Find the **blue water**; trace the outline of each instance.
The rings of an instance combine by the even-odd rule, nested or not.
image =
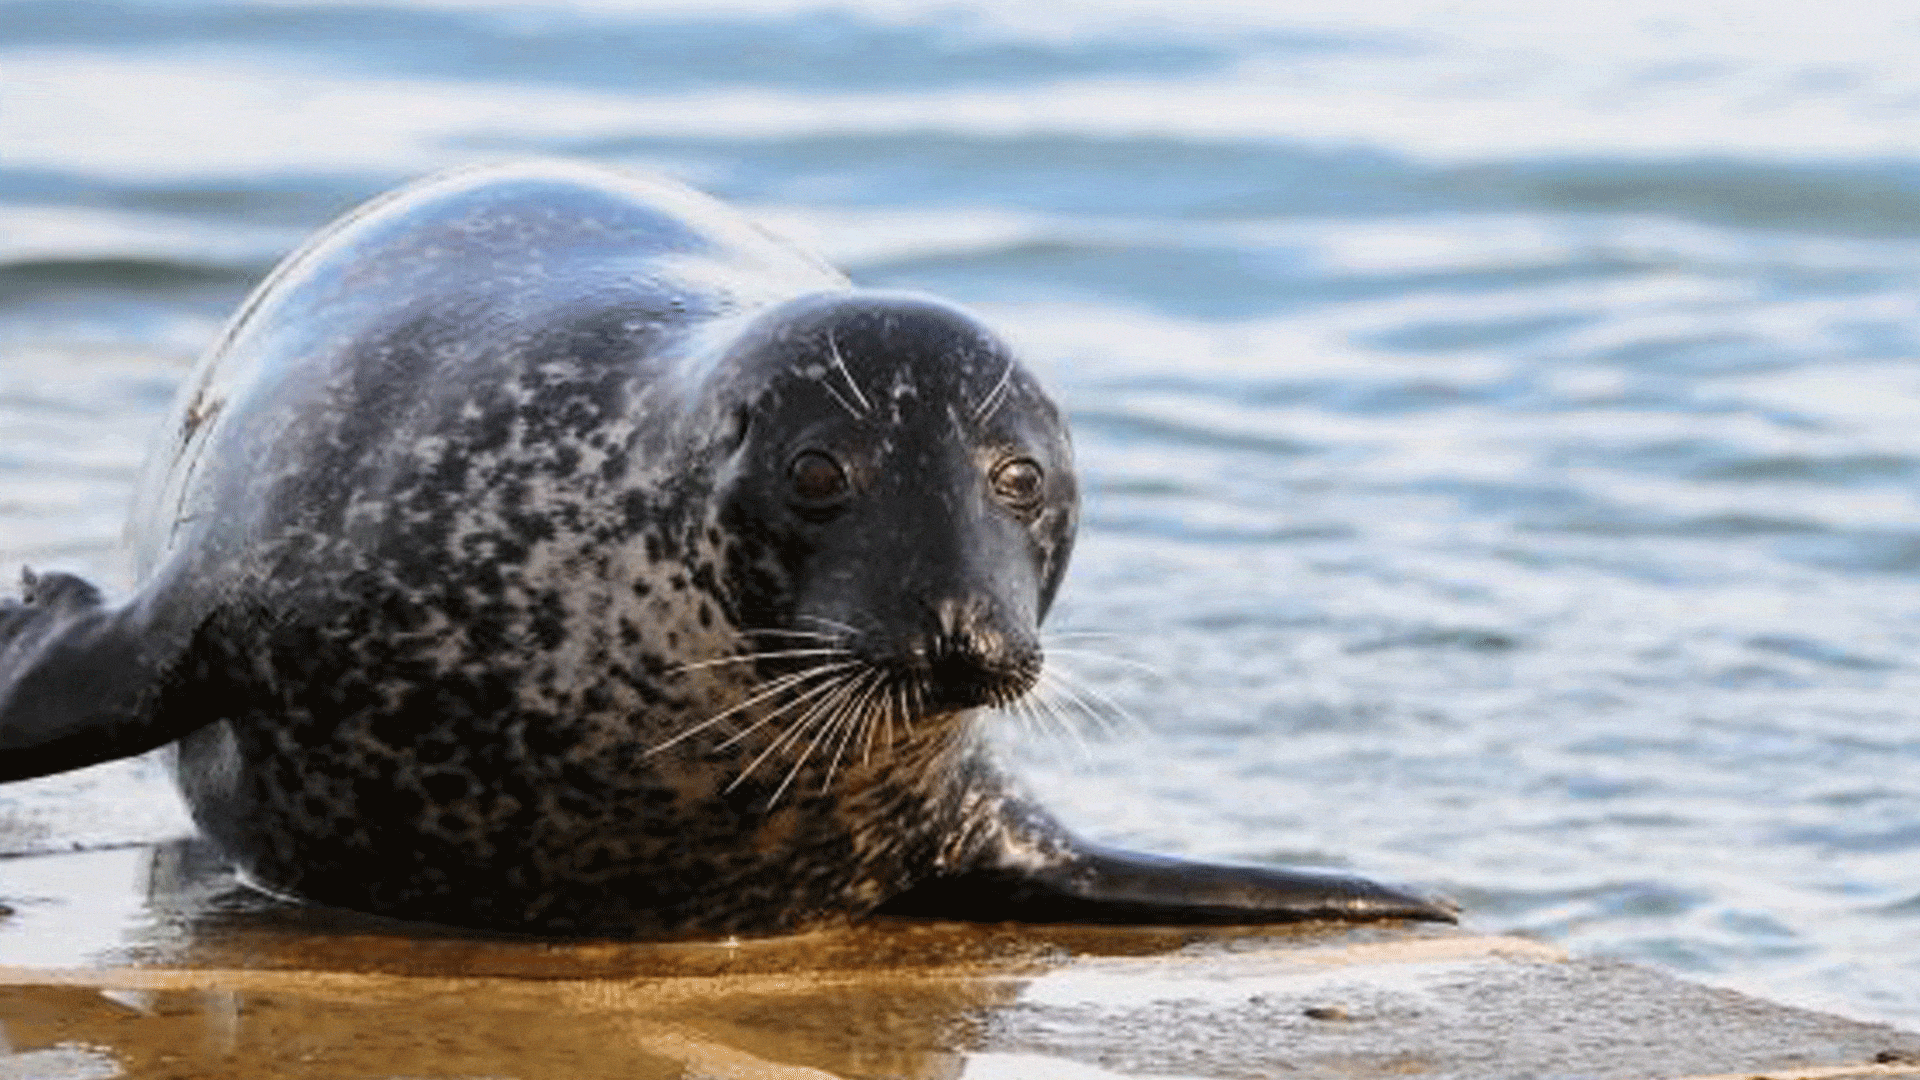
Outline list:
[[[306,232],[361,199],[435,167],[521,154],[567,155],[674,174],[736,203],[874,285],[925,289],[975,306],[1019,344],[1073,415],[1087,498],[1086,527],[1056,621],[1059,666],[1136,720],[1085,744],[1008,729],[1009,754],[1066,820],[1101,839],[1214,857],[1339,865],[1453,891],[1480,929],[1519,932],[1862,1018],[1920,1022],[1920,70],[1920,23],[1909,6],[1608,3],[1584,8],[1395,0],[1257,7],[1225,1],[643,3],[0,0],[0,563],[72,568],[125,587],[116,534],[147,435],[176,381],[247,288]],[[181,823],[150,768],[119,766],[0,790],[0,816],[29,849],[162,835]]]

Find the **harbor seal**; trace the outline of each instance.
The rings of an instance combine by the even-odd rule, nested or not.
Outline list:
[[[1245,923],[1299,919],[1452,918],[1451,905],[1353,877],[1192,863],[1113,850],[1079,840],[1011,787],[982,744],[984,717],[1032,689],[1044,660],[1038,632],[1068,563],[1078,512],[1070,443],[1059,411],[1002,340],[965,311],[926,296],[869,291],[712,200],[675,184],[566,163],[530,162],[444,174],[376,200],[319,234],[258,287],[185,385],[140,487],[130,529],[140,585],[117,607],[75,576],[43,574],[0,613],[0,780],[68,769],[178,741],[175,775],[199,826],[259,888],[313,902],[461,926],[541,933],[644,936],[786,932],[881,912],[974,919]]]

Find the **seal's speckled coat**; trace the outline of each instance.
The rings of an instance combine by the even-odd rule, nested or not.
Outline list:
[[[374,202],[319,236],[264,283],[187,384],[131,526],[144,581],[129,605],[109,610],[80,582],[50,574],[0,624],[0,778],[72,766],[181,736],[177,774],[198,822],[259,885],[315,900],[410,918],[520,930],[638,934],[785,930],[870,912],[1217,921],[1321,915],[1447,917],[1447,908],[1354,879],[1185,864],[1090,847],[1008,792],[977,736],[982,708],[1025,693],[1041,665],[1036,631],[1064,571],[1077,516],[1071,457],[1061,417],[1002,342],[963,312],[927,298],[867,292],[703,197],[671,185],[565,164],[533,163],[449,174]],[[90,751],[73,749],[88,730],[111,735]]]

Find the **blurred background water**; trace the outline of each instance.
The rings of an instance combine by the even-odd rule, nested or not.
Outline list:
[[[177,381],[251,283],[308,231],[365,197],[439,166],[550,153],[670,173],[734,202],[873,285],[929,290],[976,307],[1020,345],[1072,414],[1085,481],[1087,526],[1054,625],[1110,633],[1059,661],[1142,723],[1084,750],[1009,735],[1020,768],[1070,824],[1105,840],[1211,857],[1342,866],[1453,891],[1481,929],[1514,931],[1857,1017],[1920,1025],[1920,365],[1920,14],[1909,4],[1304,0],[960,0],[575,0],[0,0],[0,563],[69,568],[128,587],[114,544],[145,440]],[[155,770],[143,763],[0,788],[13,851],[165,835],[183,824]]]

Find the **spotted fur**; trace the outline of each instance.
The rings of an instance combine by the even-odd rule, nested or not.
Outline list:
[[[1043,663],[1036,632],[1065,570],[1078,513],[1070,449],[1061,415],[1004,344],[965,312],[923,297],[867,292],[707,199],[669,184],[552,162],[443,175],[369,204],[298,251],[257,290],[186,385],[130,527],[143,584],[130,604],[110,610],[78,579],[61,579],[0,613],[0,778],[84,763],[74,736],[113,728],[112,754],[180,736],[176,775],[199,824],[258,886],[297,897],[408,918],[522,931],[635,935],[783,931],[890,909],[921,914],[1212,921],[1312,915],[1447,917],[1444,909],[1360,881],[1196,867],[1081,844],[1009,790],[979,738],[983,710],[1025,695]],[[811,487],[794,479],[809,454],[827,462]]]
[[[863,913],[937,870],[975,857],[1003,789],[979,751],[970,713],[933,714],[871,733],[854,761],[790,740],[753,768],[801,710],[728,742],[791,701],[780,693],[688,738],[674,736],[739,704],[790,664],[687,665],[780,648],[753,631],[799,629],[792,538],[761,526],[762,494],[728,495],[752,480],[751,447],[775,439],[753,416],[864,418],[876,439],[899,434],[909,413],[947,413],[935,392],[981,402],[1014,368],[1004,346],[960,312],[922,299],[853,293],[844,279],[681,191],[605,174],[545,165],[445,177],[378,204],[318,240],[262,289],[194,380],[158,489],[174,493],[141,523],[143,548],[158,577],[199,578],[217,558],[221,585],[158,706],[216,718],[181,743],[178,777],[200,823],[263,886],[320,901],[416,918],[521,929],[639,933],[783,929]],[[1064,439],[1046,449],[1061,460],[1057,519],[1043,529],[1062,567],[1073,513]],[[1023,373],[1011,391],[1058,431],[1052,408]],[[681,205],[671,219],[656,212],[663,190]]]

